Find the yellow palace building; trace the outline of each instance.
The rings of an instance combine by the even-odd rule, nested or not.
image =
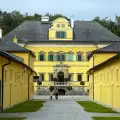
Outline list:
[[[89,75],[86,74],[92,64],[93,63],[88,61],[88,54],[97,49],[105,47],[114,42],[116,42],[120,40],[120,38],[115,35],[105,28],[99,24],[95,22],[91,21],[74,21],[73,17],[69,20],[66,19],[61,17],[56,19],[53,22],[49,21],[49,17],[45,16],[41,18],[41,21],[26,21],[24,22],[12,31],[3,37],[6,41],[12,40],[19,45],[30,50],[34,52],[35,57],[34,58],[34,69],[37,73],[37,75],[42,82],[41,88],[42,87],[47,88],[50,86],[57,86],[60,94],[67,94],[67,86],[72,86],[73,90],[78,91],[81,85],[80,86],[80,81],[84,81],[85,83],[85,90],[89,89]],[[104,56],[103,58],[101,55],[100,60],[104,60]],[[35,88],[37,85],[37,83],[35,83]]]

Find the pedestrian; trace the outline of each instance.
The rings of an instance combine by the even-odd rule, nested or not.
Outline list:
[[[50,98],[52,101],[53,92],[51,89],[50,94]]]
[[[57,98],[58,100],[58,89],[56,88],[54,92],[56,100]]]

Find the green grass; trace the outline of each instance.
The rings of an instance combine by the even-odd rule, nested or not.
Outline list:
[[[91,101],[78,101],[79,104],[83,107],[84,107],[84,110],[88,112],[102,113],[116,113],[116,111],[114,111],[110,108],[107,108],[98,104]]]
[[[38,111],[42,106],[43,108],[43,105],[45,101],[38,101],[32,100],[30,101],[29,101],[22,103],[19,104],[14,106],[11,108],[5,110],[4,113],[15,113],[28,112],[34,112]]]
[[[0,118],[0,120],[25,120],[27,118]]]
[[[93,117],[93,120],[120,120],[120,117]]]

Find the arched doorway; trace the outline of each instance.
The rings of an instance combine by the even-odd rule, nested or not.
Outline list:
[[[58,74],[58,82],[64,82],[64,74],[61,70]]]
[[[58,89],[59,95],[65,95],[65,90],[63,89]]]

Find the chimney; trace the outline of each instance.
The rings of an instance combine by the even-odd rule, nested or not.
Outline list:
[[[0,29],[0,38],[2,38],[2,29]]]
[[[13,42],[17,44],[18,41],[16,36],[13,37]]]
[[[71,16],[70,23],[71,27],[74,28],[74,16]]]
[[[42,22],[48,22],[49,20],[49,16],[42,16],[41,19]]]

